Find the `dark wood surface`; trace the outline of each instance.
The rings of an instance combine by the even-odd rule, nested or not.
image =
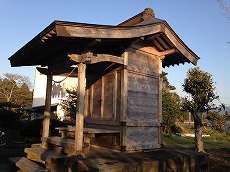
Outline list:
[[[86,134],[90,134],[105,133],[118,133],[121,131],[117,130],[109,130],[105,129],[89,128],[83,128],[83,133]],[[62,131],[69,132],[75,132],[75,127],[57,127],[54,129],[56,129],[62,132]]]

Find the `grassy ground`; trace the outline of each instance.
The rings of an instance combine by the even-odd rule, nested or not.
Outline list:
[[[210,171],[213,172],[219,172],[217,171],[224,172],[229,172],[230,170],[230,135],[214,132],[210,130],[211,131],[204,131],[208,134],[211,134],[211,137],[209,137],[203,138],[205,151],[209,154],[210,160]],[[188,137],[181,137],[174,135],[163,135],[163,142],[165,146],[165,147],[174,148],[194,149],[194,138]]]

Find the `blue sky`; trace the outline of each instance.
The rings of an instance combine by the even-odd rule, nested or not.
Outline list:
[[[34,71],[35,67],[23,67],[11,68],[8,58],[29,41],[53,21],[59,20],[88,23],[112,25],[116,25],[125,20],[137,14],[150,6],[154,11],[157,18],[166,20],[173,29],[186,44],[201,58],[197,65],[203,70],[211,73],[216,84],[217,92],[223,103],[230,105],[230,44],[226,43],[230,41],[230,20],[223,15],[225,12],[219,6],[217,0],[194,0],[190,1],[180,0],[116,0],[81,0],[70,0],[66,1],[62,0],[51,0],[47,1],[43,0],[36,1],[26,0],[17,1],[9,0],[0,0],[0,57],[1,61],[0,66],[0,75],[6,72],[13,73],[18,73],[30,77],[33,84]],[[177,92],[180,96],[184,96],[181,86],[186,76],[188,69],[194,67],[192,64],[185,64],[164,69],[168,74],[169,82],[177,88]],[[230,0],[224,1],[230,4]]]

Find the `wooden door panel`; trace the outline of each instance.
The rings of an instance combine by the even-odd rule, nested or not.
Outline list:
[[[114,108],[113,104],[114,102],[113,98],[114,90],[113,91],[114,87],[114,75],[112,74],[110,75],[108,75],[104,76],[104,80],[103,78],[104,84],[103,83],[104,87],[104,91],[102,92],[104,92],[103,99],[104,97],[103,103],[103,107],[102,105],[103,109],[103,119],[109,120],[113,120],[114,116],[114,112],[113,108]]]
[[[99,119],[101,118],[101,92],[102,82],[101,78],[95,82],[92,87],[93,91],[93,96],[92,94],[93,98],[92,100],[93,105],[92,114],[92,118]]]

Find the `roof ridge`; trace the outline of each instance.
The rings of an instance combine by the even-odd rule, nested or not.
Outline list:
[[[156,17],[155,16],[153,9],[152,11],[152,8],[145,8],[145,10],[138,14],[128,19],[117,25],[118,26],[132,26],[142,22]]]

